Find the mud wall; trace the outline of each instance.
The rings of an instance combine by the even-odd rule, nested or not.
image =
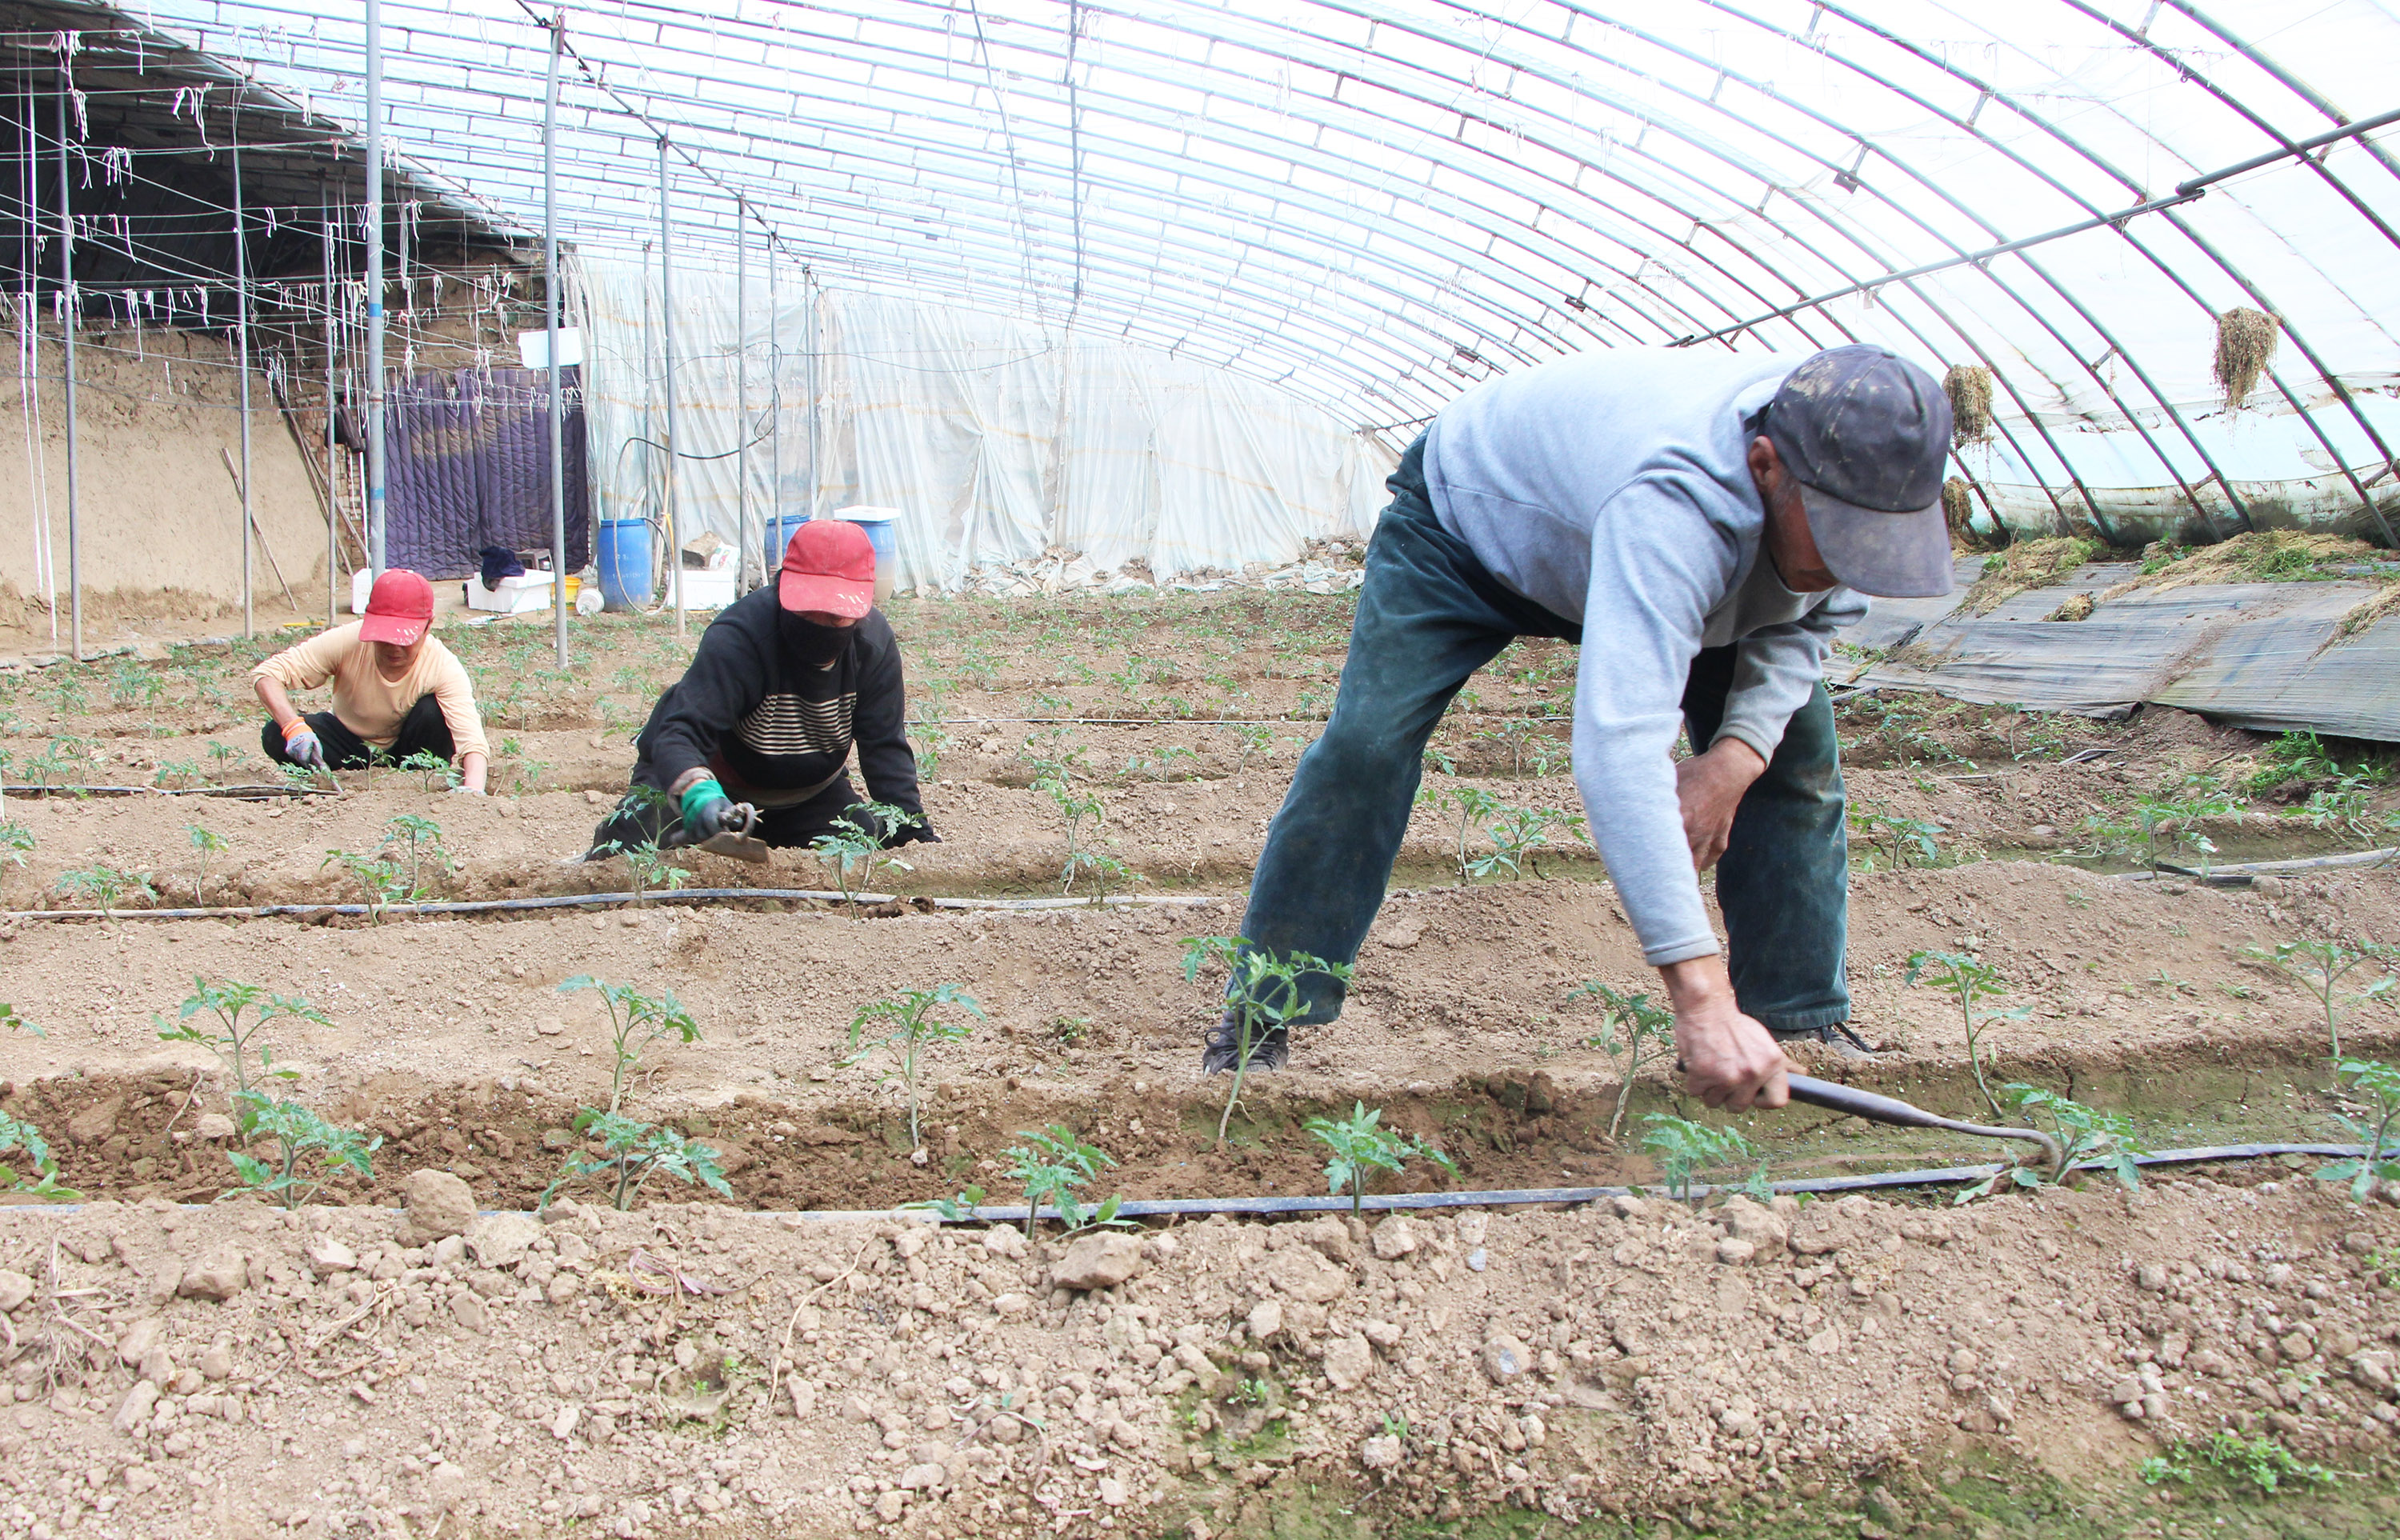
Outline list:
[[[77,421],[83,577],[88,606],[116,600],[137,605],[170,590],[189,603],[239,611],[241,578],[240,498],[219,451],[240,462],[239,382],[222,340],[173,331],[94,330],[77,339]],[[46,591],[35,538],[37,518],[46,522],[51,543],[49,568],[63,611],[68,577],[62,348],[52,333],[40,343],[32,408],[16,370],[0,378],[0,593],[13,620]],[[321,501],[261,375],[252,381],[253,506],[260,531],[305,607],[321,606],[325,579],[325,525]],[[285,608],[272,563],[254,546],[253,587],[262,611]]]

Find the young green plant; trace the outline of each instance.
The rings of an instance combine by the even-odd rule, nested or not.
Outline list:
[[[686,1045],[702,1039],[700,1026],[670,990],[654,999],[631,987],[614,984],[590,975],[577,975],[556,987],[561,993],[594,992],[600,996],[607,1012],[612,1059],[612,1073],[607,1113],[620,1111],[632,1075],[640,1066],[642,1056],[652,1043],[671,1035]]]
[[[260,1092],[242,1092],[236,1098],[240,1111],[239,1125],[245,1142],[271,1139],[277,1148],[273,1161],[261,1160],[242,1151],[227,1151],[228,1158],[244,1188],[289,1209],[300,1208],[344,1168],[362,1177],[372,1177],[372,1155],[383,1142],[380,1135],[369,1139],[358,1129],[331,1124],[311,1109],[294,1100],[271,1098]]]
[[[197,1045],[213,1056],[234,1081],[237,1099],[252,1094],[263,1081],[295,1079],[295,1071],[275,1070],[271,1046],[259,1036],[269,1023],[282,1018],[330,1026],[330,1019],[304,997],[275,994],[254,985],[230,981],[213,983],[195,975],[194,992],[182,1002],[176,1022],[171,1026],[154,1013],[153,1021],[161,1041]],[[210,1030],[194,1023],[204,1013],[215,1019],[215,1029]]]
[[[537,1204],[544,1209],[562,1186],[580,1179],[600,1178],[616,1210],[629,1210],[645,1181],[662,1174],[689,1185],[703,1185],[726,1196],[732,1195],[716,1148],[663,1125],[649,1124],[619,1112],[583,1107],[573,1119],[573,1130],[599,1145],[597,1155],[580,1150],[569,1153],[559,1174]]]
[[[1459,1173],[1454,1161],[1440,1150],[1418,1138],[1381,1126],[1383,1109],[1369,1110],[1355,1100],[1353,1112],[1346,1120],[1320,1117],[1306,1120],[1303,1129],[1331,1151],[1326,1168],[1330,1194],[1339,1196],[1346,1188],[1351,1194],[1353,1218],[1361,1213],[1365,1185],[1374,1170],[1398,1175],[1409,1160],[1421,1158],[1437,1165],[1455,1179]]]
[[[115,923],[115,909],[126,899],[139,897],[156,901],[157,894],[146,877],[97,863],[89,866],[62,872],[56,886],[61,893],[89,898],[111,925]]]
[[[429,866],[437,881],[455,868],[455,862],[443,844],[443,831],[436,821],[416,814],[402,814],[388,821],[377,856],[393,856],[406,864],[409,889],[413,896],[427,893],[426,874]]]
[[[399,860],[384,855],[362,855],[336,849],[329,851],[320,866],[339,865],[361,886],[371,924],[380,924],[388,908],[394,903],[415,903],[423,895],[408,882],[404,867]]]
[[[1117,1164],[1098,1147],[1085,1143],[1066,1124],[1055,1124],[1039,1132],[1021,1130],[1018,1137],[1030,1142],[1004,1150],[1009,1174],[1022,1184],[1027,1203],[1026,1235],[1032,1238],[1041,1208],[1046,1203],[1056,1208],[1059,1220],[1068,1233],[1087,1228],[1127,1224],[1117,1217],[1122,1195],[1111,1195],[1093,1209],[1085,1210],[1076,1190],[1098,1179],[1101,1169]]]
[[[848,1055],[839,1062],[845,1069],[861,1063],[880,1049],[890,1049],[893,1064],[878,1083],[899,1078],[906,1093],[911,1150],[920,1148],[920,1071],[925,1053],[937,1046],[964,1042],[973,1028],[963,1021],[941,1019],[934,1012],[954,1006],[982,1020],[986,1015],[979,1003],[958,984],[944,983],[931,989],[910,988],[860,1007],[850,1025]],[[886,1036],[862,1045],[862,1038],[871,1030],[885,1030]]]
[[[1285,1031],[1307,1008],[1300,981],[1312,974],[1322,974],[1345,985],[1353,978],[1353,967],[1298,951],[1278,956],[1251,946],[1239,936],[1185,937],[1183,961],[1186,983],[1195,982],[1203,966],[1218,963],[1228,970],[1225,1008],[1234,1026],[1237,1051],[1233,1069],[1233,1083],[1220,1122],[1216,1147],[1223,1147],[1233,1112],[1239,1104],[1251,1054],[1275,1031]]]
[[[2318,1180],[2348,1181],[2352,1201],[2365,1203],[2380,1182],[2400,1184],[2400,1151],[2393,1150],[2392,1136],[2395,1123],[2400,1123],[2400,1070],[2378,1061],[2336,1058],[2336,1081],[2350,1100],[2346,1110],[2332,1115],[2364,1146],[2361,1155],[2339,1160],[2315,1172]]]
[[[230,842],[224,837],[198,824],[185,825],[190,844],[195,853],[196,866],[194,892],[196,903],[206,906],[206,883],[211,859],[229,849]]]
[[[2272,947],[2246,947],[2241,955],[2276,968],[2316,999],[2323,1009],[2332,1057],[2341,1057],[2339,1032],[2344,1000],[2359,1004],[2381,998],[2393,989],[2396,978],[2390,973],[2359,991],[2345,993],[2340,987],[2345,977],[2366,964],[2400,964],[2400,947],[2371,941],[2329,940],[2311,937],[2275,943]]]
[[[20,1172],[11,1164],[0,1163],[0,1193],[28,1197],[42,1202],[79,1202],[84,1194],[58,1182],[59,1166],[48,1145],[35,1125],[0,1111],[0,1155],[20,1152],[31,1164],[30,1172]]]
[[[1601,981],[1590,981],[1569,991],[1567,1000],[1588,996],[1600,1002],[1604,1013],[1601,1033],[1586,1041],[1588,1045],[1612,1055],[1624,1053],[1626,1063],[1607,1137],[1613,1145],[1617,1139],[1633,1086],[1644,1064],[1672,1056],[1674,1018],[1670,1010],[1652,1003],[1650,993],[1622,993]]]
[[[546,1206],[560,1188],[572,1181],[597,1179],[607,1189],[612,1205],[620,1211],[629,1208],[646,1181],[660,1175],[730,1195],[716,1150],[669,1126],[649,1124],[626,1113],[624,1107],[632,1079],[649,1045],[671,1035],[686,1044],[701,1040],[701,1028],[669,990],[658,998],[588,975],[578,975],[558,986],[561,993],[591,991],[600,995],[607,1014],[613,1062],[608,1107],[580,1109],[571,1126],[598,1149],[571,1151],[537,1206]]]
[[[1949,991],[1960,1010],[1972,1074],[1995,1118],[2002,1116],[2000,1103],[1988,1085],[1980,1044],[1982,1032],[1994,1021],[2024,1019],[2030,1012],[2024,1005],[2004,1010],[1984,1010],[1981,1002],[2008,993],[2006,978],[1998,969],[1969,955],[1942,951],[1919,950],[1909,955],[1904,982],[1912,986],[1922,981]]]
[[[2004,1167],[1958,1193],[1952,1202],[1961,1206],[2008,1187],[2032,1190],[2082,1164],[2094,1164],[2107,1170],[2128,1191],[2137,1191],[2141,1182],[2138,1158],[2148,1152],[2135,1135],[2131,1119],[2122,1114],[2103,1111],[2045,1089],[2015,1082],[2003,1088],[2009,1106],[2027,1126],[2039,1127],[2047,1121],[2063,1155],[2057,1172],[2045,1174],[2040,1168],[2019,1164]]]
[[[1666,1113],[1653,1112],[1643,1116],[1650,1128],[1640,1143],[1654,1154],[1672,1195],[1688,1205],[1695,1174],[1705,1167],[1747,1162],[1759,1154],[1737,1126],[1712,1127]],[[1763,1191],[1765,1165],[1763,1160],[1750,1185]]]
[[[869,879],[880,866],[911,870],[910,864],[886,851],[886,842],[909,817],[905,810],[887,804],[870,801],[855,805],[845,816],[832,820],[832,831],[818,837],[811,847],[819,861],[833,871],[844,903],[854,916],[860,913],[855,905],[852,874],[861,870]]]

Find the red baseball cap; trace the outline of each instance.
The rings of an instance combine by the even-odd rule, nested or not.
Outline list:
[[[406,647],[415,644],[429,629],[434,613],[434,595],[429,580],[419,574],[407,569],[390,568],[376,579],[370,593],[361,629],[361,640]]]
[[[779,579],[779,603],[785,611],[824,612],[852,619],[864,618],[874,606],[875,555],[869,536],[858,525],[843,520],[819,518],[800,525],[789,540],[782,562]]]

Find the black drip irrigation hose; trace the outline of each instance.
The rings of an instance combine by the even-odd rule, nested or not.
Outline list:
[[[1394,1211],[1466,1207],[1589,1204],[1616,1196],[1659,1197],[1670,1195],[1661,1187],[1597,1186],[1552,1189],[1474,1190],[1366,1196],[1357,1206],[1363,1210]],[[1226,1214],[1262,1216],[1302,1213],[1351,1211],[1353,1202],[1344,1196],[1313,1196],[1133,1200],[1120,1204],[1117,1213],[1126,1217]],[[1767,1184],[1774,1193],[1808,1194],[1955,1184],[1984,1179],[2009,1168],[1995,1164],[1783,1181]],[[2243,1144],[2157,1152],[2135,1160],[2143,1167],[2270,1157],[2287,1153],[2356,1157],[2364,1154],[2364,1146],[2326,1144]],[[1022,1222],[1028,1215],[1025,1206],[977,1207],[971,1212],[974,1220]],[[1748,1186],[1695,1184],[1689,1189],[1694,1198],[1749,1192]],[[811,1220],[859,1219],[880,1216],[838,1211],[803,1211],[788,1217]],[[2069,1169],[2084,1171],[2112,1169],[2095,1162],[2077,1162]],[[1038,1219],[1057,1220],[1057,1209],[1044,1207]],[[929,1210],[908,1209],[911,1216]]]
[[[412,916],[466,915],[606,906],[649,907],[661,906],[750,901],[813,901],[871,906],[898,903],[948,910],[990,911],[1045,911],[1137,906],[1197,907],[1227,901],[1219,895],[1148,894],[1114,895],[1095,899],[1068,897],[1015,899],[933,897],[853,893],[847,897],[837,891],[734,888],[710,888],[645,893],[619,892],[500,900],[395,903],[378,908],[362,903],[323,903],[218,907],[20,910],[0,912],[0,920],[158,920],[298,918],[320,916]]]
[[[1476,1190],[1366,1196],[1357,1207],[1379,1212],[1452,1208],[1583,1205],[1616,1196],[1669,1197],[1664,1188],[1595,1186],[1554,1189]],[[1156,1218],[1220,1214],[1257,1217],[1351,1211],[1352,1201],[1340,1195],[1128,1200],[1117,1206],[1118,1217]],[[1995,1164],[1775,1182],[1768,1185],[1775,1193],[1807,1194],[1945,1185],[1983,1179],[2008,1168]],[[2253,1143],[2161,1151],[2135,1158],[2144,1168],[2305,1154],[2337,1158],[2363,1156],[2366,1146],[2308,1143]],[[913,1205],[880,1210],[755,1210],[758,1217],[802,1222],[869,1222],[897,1219],[931,1223],[941,1217],[929,1206]],[[986,1206],[967,1211],[955,1222],[1021,1223],[1029,1217],[1026,1206]],[[1693,1197],[1748,1192],[1748,1186],[1693,1184]],[[38,1205],[43,1212],[74,1212],[83,1204]],[[1034,1214],[1037,1220],[1060,1220],[1058,1209],[1045,1206]],[[2098,1162],[2074,1164],[2073,1170],[2107,1170]],[[198,1210],[212,1205],[186,1204],[176,1206]]]
[[[0,784],[0,796],[21,797],[99,797],[149,796],[181,797],[193,796],[257,800],[272,798],[341,795],[327,787],[276,784],[166,788],[153,786]]]
[[[2257,877],[2293,875],[2337,869],[2380,868],[2400,863],[2400,847],[2315,857],[2216,865],[2204,869],[2163,862],[2159,863],[2160,874],[2173,874],[2210,886],[2250,887]],[[2139,871],[2120,874],[2121,880],[2152,881],[2158,874]]]

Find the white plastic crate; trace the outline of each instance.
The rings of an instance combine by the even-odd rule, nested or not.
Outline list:
[[[548,572],[528,572],[522,575],[501,578],[496,590],[486,590],[479,578],[469,578],[462,585],[469,608],[508,614],[547,609],[551,606],[554,575]]]

